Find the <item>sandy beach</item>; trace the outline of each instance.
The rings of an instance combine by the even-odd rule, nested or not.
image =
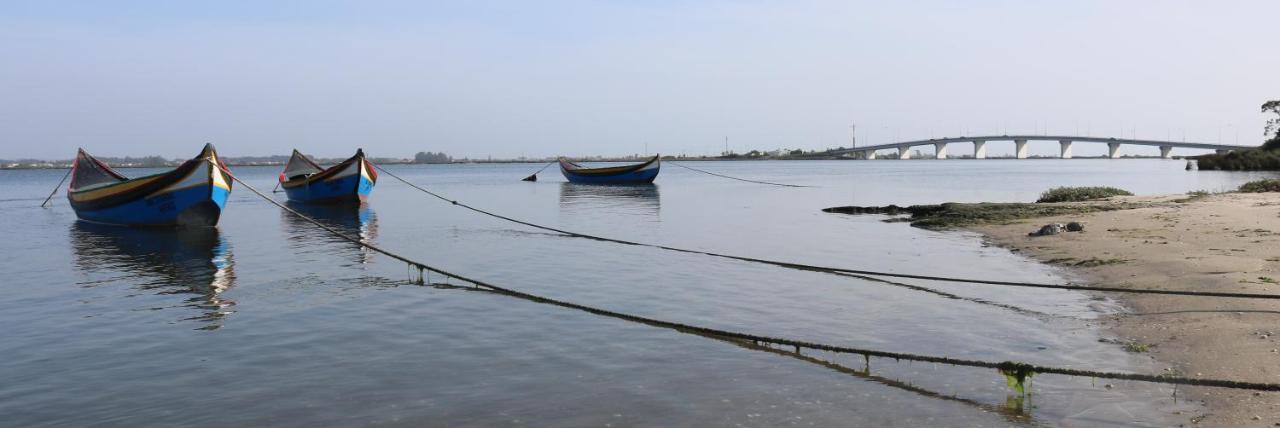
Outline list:
[[[1150,207],[1025,220],[1010,224],[969,226],[992,242],[1039,260],[1061,266],[1086,282],[1122,287],[1280,294],[1280,193],[1231,193],[1189,199],[1183,195],[1159,197],[1121,197],[1111,201],[1149,203]],[[1280,383],[1280,304],[1269,301],[1145,295],[1116,295],[1131,311],[1109,318],[1105,325],[1133,351],[1147,353],[1163,366],[1188,376]],[[1228,427],[1247,426],[1280,426],[1280,394],[1208,388],[1186,388],[1186,398],[1204,401],[1208,413],[1188,420],[1198,426]],[[1030,238],[1027,233],[1044,224],[1077,221],[1086,224],[1084,232]]]

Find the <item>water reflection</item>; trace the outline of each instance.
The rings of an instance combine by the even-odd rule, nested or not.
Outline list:
[[[655,184],[621,185],[598,185],[567,183],[561,183],[559,201],[562,212],[598,213],[603,212],[614,214],[630,214],[656,217],[660,210],[660,199],[659,186]]]
[[[378,235],[377,216],[368,204],[354,205],[319,205],[289,202],[289,207],[337,231],[366,243],[374,243]],[[330,248],[323,244],[340,243],[355,249],[353,261],[357,264],[367,264],[374,258],[375,254],[367,248],[338,237],[293,214],[281,210],[285,231],[293,249],[303,253],[314,252],[329,252]]]
[[[219,294],[235,285],[234,263],[230,247],[216,228],[202,228],[175,230],[129,228],[99,225],[78,221],[73,223],[70,234],[76,269],[82,272],[124,274],[136,289],[152,291],[159,295],[191,295],[181,306],[198,310],[202,314],[185,319],[208,322],[202,329],[210,330],[220,328],[222,319],[232,311],[225,310],[235,303],[221,298]],[[95,286],[100,282],[85,282],[84,286]]]

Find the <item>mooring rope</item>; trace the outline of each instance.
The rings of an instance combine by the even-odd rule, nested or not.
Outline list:
[[[699,172],[719,177],[735,180],[753,183],[778,186],[799,188],[804,187],[814,187],[812,186],[787,184],[763,181],[746,179],[720,174],[680,164],[669,161],[667,163],[680,167]]]
[[[521,181],[536,181],[536,175],[552,165],[558,163],[558,161],[553,161],[548,163],[538,170],[529,176]]]
[[[44,200],[40,206],[44,208],[48,203],[57,193],[61,188],[63,183],[64,183],[74,170],[74,168],[69,168],[68,171],[60,181],[55,187],[48,197]]]
[[[792,348],[799,354],[801,348],[836,353],[861,355],[867,358],[874,357],[945,364],[949,365],[997,369],[1003,374],[1023,379],[1032,374],[1056,374],[1068,376],[1137,381],[1165,384],[1204,386],[1263,391],[1280,391],[1280,384],[1216,379],[1189,378],[1180,376],[1098,371],[1040,365],[1010,361],[998,362],[955,358],[832,345],[716,329],[645,317],[554,299],[499,286],[419,262],[348,235],[282,204],[231,174],[232,179],[253,193],[279,208],[340,238],[365,247],[419,269],[420,274],[417,282],[422,283],[422,272],[434,272],[449,278],[455,278],[498,293],[534,302],[548,304],[621,320],[701,335],[748,341]]]
[[[522,225],[574,237],[634,246],[654,248],[677,252],[709,256],[807,271],[838,274],[848,274],[987,285],[1017,287],[1122,293],[1227,298],[1240,298],[1280,300],[1280,294],[1245,293],[1123,288],[1080,285],[1039,283],[962,278],[887,272],[821,266],[740,256],[611,238],[565,230],[537,224],[490,212],[443,196],[415,184],[381,167],[377,167],[379,171],[385,173],[403,183],[429,195],[451,204],[485,215]]]

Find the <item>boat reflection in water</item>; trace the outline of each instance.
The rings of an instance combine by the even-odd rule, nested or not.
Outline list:
[[[377,218],[371,207],[367,204],[354,205],[350,204],[324,205],[288,202],[288,207],[350,237],[359,239],[363,242],[374,244],[378,235]],[[317,253],[332,254],[331,247],[320,244],[337,243],[352,247],[356,255],[354,262],[361,265],[369,263],[376,254],[367,248],[338,237],[291,213],[281,210],[286,234],[290,243],[290,248],[301,254]]]
[[[220,293],[235,285],[234,261],[229,246],[216,228],[145,229],[101,225],[80,221],[73,224],[70,233],[76,269],[89,274],[111,274],[116,280],[87,282],[81,285],[94,286],[110,282],[127,281],[136,289],[151,291],[158,295],[191,295],[179,306],[200,311],[200,315],[183,319],[209,323],[200,329],[210,330],[220,328],[222,319],[233,311],[226,309],[235,303],[220,297]]]
[[[660,199],[659,186],[655,184],[610,185],[577,184],[565,182],[561,184],[559,201],[562,212],[599,214],[602,212],[612,214],[647,216],[657,217],[660,212]]]

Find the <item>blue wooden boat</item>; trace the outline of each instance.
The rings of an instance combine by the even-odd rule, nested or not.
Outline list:
[[[326,169],[317,164],[295,149],[292,156],[280,178],[281,185],[290,201],[305,203],[332,204],[360,204],[366,201],[374,186],[378,177],[374,165],[367,160],[362,150],[358,149],[354,156],[332,167]]]
[[[80,149],[73,164],[72,179],[68,189],[68,199],[78,217],[85,221],[115,225],[149,227],[211,227],[216,225],[231,189],[231,179],[226,167],[217,156],[214,146],[208,143],[199,155],[168,172],[130,179]]]
[[[652,183],[658,174],[660,167],[660,156],[656,155],[652,158],[639,164],[612,167],[594,168],[587,168],[563,158],[558,159],[563,174],[569,182],[587,184],[643,184]]]

